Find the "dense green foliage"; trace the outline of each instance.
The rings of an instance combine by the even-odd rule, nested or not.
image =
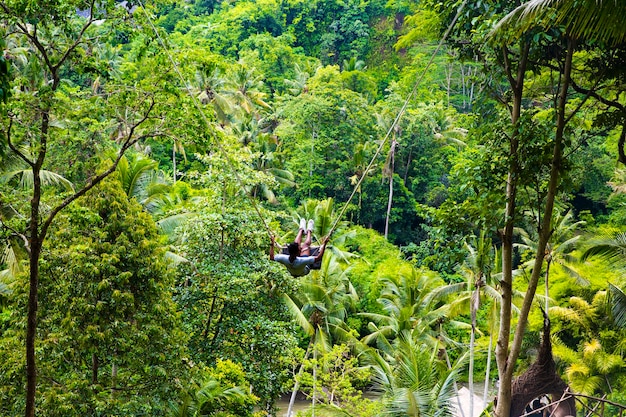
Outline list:
[[[96,8],[84,1],[28,2],[13,0],[0,4],[3,39],[0,66],[0,234],[4,246],[0,276],[0,415],[17,416],[30,408],[28,389],[36,383],[34,410],[40,416],[163,415],[276,416],[276,400],[299,384],[317,415],[450,415],[455,381],[485,380],[492,399],[492,380],[503,375],[493,353],[503,324],[524,329],[510,372],[521,373],[534,361],[543,322],[539,306],[548,306],[558,372],[575,392],[622,400],[626,389],[624,309],[624,173],[614,162],[626,163],[624,38],[607,30],[596,33],[567,17],[569,6],[546,18],[539,7],[507,16],[515,4],[489,1],[465,1],[458,21],[438,52],[434,49],[463,2],[251,0],[132,3],[106,2]],[[321,269],[296,280],[267,256],[271,233],[284,245],[293,239],[300,218],[315,219],[314,245],[333,232]],[[363,390],[377,389],[381,401],[360,401]],[[511,317],[500,316],[502,303],[509,303]]]

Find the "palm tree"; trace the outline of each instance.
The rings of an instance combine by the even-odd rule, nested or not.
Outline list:
[[[626,327],[626,293],[620,288],[609,283],[609,287],[611,306],[613,321],[617,327],[624,328]]]
[[[395,168],[395,155],[397,144],[398,144],[397,139],[401,134],[402,131],[398,123],[394,123],[394,115],[389,111],[386,112],[376,114],[377,124],[383,131],[391,133],[391,137],[389,150],[382,172],[384,178],[389,178],[389,188],[387,209],[385,221],[384,236],[386,240],[388,236],[389,220],[391,216],[391,211],[393,200],[393,179]]]
[[[482,231],[480,237],[474,238],[472,242],[464,244],[469,254],[461,269],[461,274],[468,280],[467,284],[471,295],[469,299],[470,303],[471,328],[470,341],[469,363],[470,367],[469,378],[473,381],[473,367],[475,352],[475,333],[477,328],[476,315],[481,306],[481,293],[490,301],[487,317],[489,339],[487,349],[487,357],[485,375],[485,384],[483,396],[483,409],[486,408],[489,389],[490,371],[494,336],[497,332],[499,313],[502,297],[500,290],[500,285],[502,277],[501,257],[498,250],[492,244],[491,239],[487,238],[486,233]],[[524,294],[518,291],[513,291],[513,298],[518,299],[523,299]],[[513,304],[512,309],[514,313],[519,313],[519,308]],[[473,388],[470,381],[470,392],[473,394]],[[514,271],[515,276],[522,271]],[[474,410],[471,404],[469,410]],[[469,397],[473,402],[473,395]]]
[[[588,285],[588,281],[579,273],[575,265],[577,261],[571,254],[575,249],[581,235],[576,233],[586,222],[580,221],[573,222],[574,215],[571,210],[564,215],[558,215],[554,218],[552,228],[553,232],[544,250],[545,255],[544,260],[546,265],[545,272],[545,289],[544,291],[545,311],[547,315],[549,308],[549,275],[551,266],[553,263],[558,265],[571,276],[575,278],[580,285]],[[533,238],[523,229],[517,229],[523,243],[515,244],[518,248],[536,253],[537,250],[538,240]],[[534,260],[529,260],[525,266],[533,266]]]
[[[229,124],[231,120],[231,116],[233,103],[229,96],[225,93],[227,81],[222,71],[216,67],[211,67],[197,71],[195,77],[195,87],[198,92],[198,97],[203,104],[210,104],[213,108],[218,121],[223,125]]]
[[[370,159],[370,155],[374,153],[373,146],[373,142],[357,143],[353,151],[352,163],[354,175],[349,178],[351,186],[357,186],[356,192],[359,194],[357,218],[355,223],[359,224],[362,205],[362,183],[360,183],[361,178],[368,175],[372,175],[376,171],[377,167],[375,165],[369,166]]]
[[[255,68],[247,68],[244,64],[240,62],[235,67],[230,74],[227,80],[226,87],[227,94],[231,97],[234,103],[247,115],[258,118],[257,108],[270,109],[270,105],[264,100],[266,95],[262,90],[263,86],[262,76],[258,75]]]
[[[475,340],[475,335],[477,328],[477,313],[480,308],[480,293],[487,284],[487,277],[491,276],[491,268],[494,261],[492,257],[493,253],[491,239],[486,237],[486,233],[483,229],[479,238],[474,239],[473,245],[466,242],[465,246],[468,251],[468,256],[462,269],[462,274],[467,278],[471,293],[470,300],[470,306],[471,328],[470,339],[469,362],[469,380],[470,400],[469,411],[473,414],[474,406],[474,392],[473,375]]]
[[[284,81],[286,86],[288,86],[288,91],[292,96],[297,96],[308,91],[307,84],[308,80],[312,75],[304,69],[297,63],[296,63],[294,67],[295,73],[295,77],[293,80],[285,79]]]
[[[276,137],[270,133],[260,130],[259,123],[256,119],[245,116],[236,120],[230,127],[234,136],[238,137],[240,141],[251,155],[251,165],[254,170],[265,175],[273,180],[279,185],[287,187],[295,187],[294,175],[288,170],[282,168],[283,165],[277,157],[278,141]],[[257,197],[258,194],[262,194],[269,203],[276,204],[278,201],[274,192],[270,184],[266,181],[261,181],[252,187],[251,193],[253,197]]]
[[[366,66],[364,61],[360,60],[355,57],[352,57],[348,60],[344,59],[343,61],[342,70],[347,72],[350,71],[362,71],[366,69]]]
[[[595,256],[605,260],[608,264],[621,270],[626,268],[626,233],[618,233],[611,236],[602,236],[592,239],[588,243],[589,247],[585,251],[581,257],[582,262]],[[609,290],[611,306],[611,311],[615,325],[622,328],[626,327],[626,295],[622,289],[614,285],[609,283]]]
[[[587,242],[588,247],[580,258],[584,261],[593,256],[597,256],[605,260],[615,267],[622,268],[626,267],[626,232],[610,235],[603,235],[592,239]]]
[[[308,274],[301,283],[298,293],[292,295],[284,294],[283,298],[286,305],[293,318],[305,332],[310,339],[305,356],[306,360],[312,353],[315,357],[318,352],[325,352],[329,350],[331,340],[333,336],[338,339],[347,338],[349,333],[345,327],[345,320],[349,309],[355,305],[357,297],[354,289],[347,275],[347,270],[331,255],[323,257],[321,272]],[[290,416],[299,386],[297,377],[289,405],[287,415]],[[304,368],[300,367],[299,375]]]
[[[449,295],[461,292],[464,287],[463,283],[445,285],[442,279],[433,273],[412,268],[408,270],[399,270],[396,276],[381,278],[380,283],[382,287],[381,294],[378,300],[382,307],[384,313],[360,313],[371,320],[368,326],[371,333],[363,338],[362,342],[366,345],[375,345],[382,354],[390,357],[394,355],[395,343],[403,332],[409,332],[423,344],[433,347],[439,347],[440,343],[438,331],[438,326],[440,322],[449,318],[451,306],[445,302]]]
[[[414,332],[403,330],[397,337],[395,352],[393,356],[381,355],[379,350],[369,348],[362,353],[363,360],[370,364],[374,377],[375,388],[383,393],[382,400],[385,408],[384,415],[388,416],[433,417],[453,416],[452,399],[455,394],[454,385],[464,365],[465,356],[463,354],[450,370],[439,357],[441,347],[425,344],[416,339]]]

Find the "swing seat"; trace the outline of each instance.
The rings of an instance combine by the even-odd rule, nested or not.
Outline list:
[[[319,246],[311,246],[310,249],[310,256],[318,256],[320,248]],[[311,270],[320,270],[322,261],[321,260],[309,265],[309,266]],[[289,255],[289,252],[287,247],[282,247],[281,252],[282,254]]]

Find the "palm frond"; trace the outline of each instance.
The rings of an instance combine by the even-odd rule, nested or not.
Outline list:
[[[172,266],[176,266],[183,263],[188,263],[189,261],[188,259],[171,251],[166,251],[165,254],[165,258],[168,262],[168,264]]]
[[[615,325],[621,328],[626,327],[626,295],[623,290],[613,284],[609,284],[611,310],[613,318]]]
[[[1,281],[0,282],[0,297],[6,297],[11,294],[12,291],[10,289],[8,285]]]
[[[18,179],[20,188],[25,189],[32,189],[34,185],[34,179],[32,170],[28,169],[20,169],[7,172],[0,177],[0,181],[7,183],[15,178]],[[45,170],[41,170],[39,173],[42,185],[47,186],[60,186],[68,191],[73,191],[73,184],[68,180],[62,176],[53,172]]]
[[[312,337],[315,333],[315,329],[309,322],[307,317],[303,313],[298,305],[287,294],[283,294],[282,297],[285,304],[288,310],[292,317],[297,323],[305,332],[308,335]]]
[[[175,215],[169,216],[157,221],[157,224],[163,233],[168,236],[173,236],[178,228],[187,222],[197,217],[196,213],[181,213]]]
[[[598,371],[603,375],[610,375],[613,373],[619,372],[624,366],[623,358],[619,355],[613,354],[603,354],[596,362],[596,366]]]
[[[590,242],[590,247],[585,251],[581,257],[582,262],[590,258],[590,257],[597,256],[613,264],[618,267],[622,267],[626,266],[624,259],[626,259],[626,233],[619,233],[612,236],[602,236]]]
[[[493,40],[500,43],[505,43],[512,39],[519,38],[521,34],[533,28],[541,28],[545,29],[560,26],[566,29],[567,33],[574,38],[599,41],[612,45],[624,44],[626,40],[626,28],[623,22],[623,17],[626,12],[626,3],[622,0],[587,0],[583,1],[567,0],[531,0],[518,7],[497,23],[491,34]]]

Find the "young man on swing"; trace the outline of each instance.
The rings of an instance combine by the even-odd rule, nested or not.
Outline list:
[[[308,221],[308,227],[305,228],[306,223],[305,219],[301,219],[299,229],[295,241],[288,245],[288,249],[289,255],[285,254],[274,254],[275,238],[271,235],[271,243],[269,256],[270,260],[279,262],[285,266],[292,276],[297,277],[307,275],[311,269],[311,265],[321,260],[323,256],[328,239],[328,237],[324,238],[322,245],[319,249],[319,253],[315,256],[310,255],[312,236],[312,231],[315,223],[312,219]],[[306,239],[302,245],[302,236],[306,231]]]

